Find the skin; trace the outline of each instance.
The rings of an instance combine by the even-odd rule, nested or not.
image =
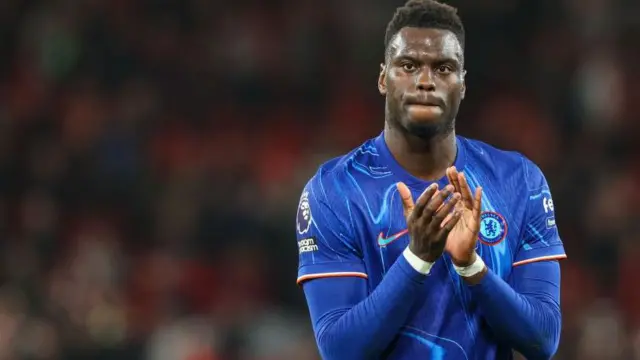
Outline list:
[[[385,139],[391,151],[399,163],[411,173],[425,180],[436,180],[445,175],[446,168],[455,160],[456,150],[454,124],[460,103],[465,94],[462,48],[453,32],[438,29],[406,27],[400,30],[390,42],[385,61],[382,65],[378,81],[379,92],[385,97]],[[436,102],[441,106],[414,106],[412,102]]]
[[[434,262],[446,250],[456,266],[468,266],[476,260],[475,248],[479,231],[480,221],[482,189],[478,188],[472,193],[463,173],[453,167],[456,155],[455,119],[466,91],[464,79],[465,74],[462,48],[456,36],[451,31],[438,29],[405,27],[396,34],[390,43],[378,80],[379,91],[385,98],[385,140],[391,152],[400,165],[413,175],[424,180],[433,181],[446,175],[450,184],[440,191],[435,185],[426,189],[414,203],[409,188],[403,183],[398,183],[398,190],[403,201],[404,211],[411,239],[409,246],[412,252],[425,261]],[[478,283],[487,271],[486,267],[481,273],[464,279],[471,284]]]

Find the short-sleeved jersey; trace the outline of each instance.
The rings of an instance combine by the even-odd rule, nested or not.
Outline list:
[[[415,199],[431,184],[409,174],[397,163],[380,134],[344,156],[332,160],[322,165],[303,190],[297,211],[296,228],[299,256],[298,284],[314,278],[352,276],[365,278],[369,293],[374,290],[409,242],[402,205],[396,186],[397,182],[403,182],[410,188]],[[480,185],[483,189],[481,224],[477,252],[491,270],[509,283],[513,267],[537,261],[559,259],[566,257],[558,232],[550,189],[542,172],[534,163],[519,153],[500,150],[481,142],[458,136],[455,166],[466,175],[472,191]],[[408,320],[385,352],[388,359],[434,359],[444,356],[448,359],[477,359],[510,358],[511,348],[492,334],[468,288],[454,269],[449,257],[445,254],[434,266],[424,285],[421,301],[417,301]],[[448,182],[445,177],[437,182],[442,189]]]

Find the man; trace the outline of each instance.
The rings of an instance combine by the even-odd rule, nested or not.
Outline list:
[[[481,142],[456,136],[454,128],[458,107],[465,94],[464,72],[464,30],[455,8],[429,0],[411,0],[398,9],[386,30],[384,58],[377,87],[386,100],[385,128],[382,133],[346,155],[323,164],[304,189],[299,204],[296,227],[299,250],[299,278],[307,300],[320,353],[324,359],[512,359],[512,348],[531,359],[548,359],[557,351],[561,320],[559,304],[560,270],[558,260],[566,257],[555,223],[554,208],[547,182],[538,167],[519,153],[501,151]]]

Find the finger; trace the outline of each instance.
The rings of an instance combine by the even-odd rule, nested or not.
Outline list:
[[[414,217],[420,217],[423,212],[424,207],[425,208],[429,201],[431,199],[438,189],[438,183],[433,183],[420,195],[416,202],[415,206],[413,210]]]
[[[451,218],[444,226],[440,231],[441,231],[439,236],[447,238],[446,237],[451,231],[455,226],[457,224],[461,217],[461,212],[457,210],[452,213]]]
[[[446,173],[449,183],[455,187],[455,180],[457,176],[455,173],[455,167],[452,166],[452,167],[447,168]],[[456,190],[457,192],[457,189]]]
[[[458,178],[458,174],[457,170],[455,166],[452,166],[447,169],[446,173],[450,184],[453,185],[456,192],[460,192],[459,187],[459,183],[457,179]]]
[[[471,194],[471,190],[470,190],[467,182],[463,172],[459,172],[455,170],[453,182],[457,192],[460,192],[462,201],[459,204],[468,208],[471,209],[473,205]]]
[[[450,212],[445,218],[440,225],[440,228],[444,228],[447,223],[453,218],[454,214],[454,212]]]
[[[475,194],[473,208],[473,214],[476,219],[480,218],[481,211],[482,197],[482,187],[478,187],[475,191]]]
[[[422,219],[421,221],[424,225],[428,225],[432,220],[433,215],[435,214],[437,210],[451,194],[454,189],[453,185],[448,185],[441,191],[440,191],[431,198],[428,204],[420,214],[415,214]]]
[[[447,216],[451,214],[451,212],[454,208],[462,196],[456,192],[449,201],[444,204],[436,213],[432,220],[431,225],[433,230],[436,231],[444,221]]]
[[[452,198],[452,196],[448,196],[442,204],[435,210],[434,214],[436,214],[440,212],[449,202]],[[460,205],[460,202],[458,201],[454,204],[456,208]],[[455,192],[455,189],[452,189],[453,195],[458,194],[460,193]],[[434,197],[440,195],[440,192],[436,192],[436,194],[434,194]],[[449,212],[453,211],[452,210],[452,209],[448,211]],[[449,201],[447,201],[447,198],[449,198]]]
[[[447,203],[446,199],[445,198],[445,202],[438,207],[434,213],[438,213]],[[459,205],[460,207],[461,202],[457,202],[456,207],[456,209]],[[437,193],[435,194],[433,195],[435,196],[440,195]]]
[[[405,217],[409,216],[412,212],[415,206],[412,197],[411,192],[407,186],[402,181],[397,184],[397,189],[402,201],[404,212]]]
[[[435,210],[434,214],[438,212],[446,203],[446,199],[448,198],[445,198],[444,202]],[[436,193],[432,196],[435,197],[441,195],[441,193],[440,191],[436,191]],[[450,192],[455,192],[455,188],[454,188],[450,190],[452,191]]]
[[[462,196],[462,199],[466,206],[472,209],[474,205],[473,200],[473,196],[471,190],[464,174],[465,173],[459,173],[457,178],[460,190],[459,190]]]

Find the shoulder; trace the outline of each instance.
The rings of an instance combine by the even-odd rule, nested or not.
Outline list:
[[[377,150],[373,144],[373,140],[369,140],[347,153],[331,159],[320,165],[315,173],[308,181],[305,187],[305,191],[314,192],[319,200],[330,205],[338,200],[340,202],[355,196],[355,189],[362,187],[362,177],[375,176],[375,164],[379,155]]]
[[[540,185],[544,180],[544,175],[539,167],[533,161],[523,154],[517,151],[508,150],[499,148],[478,140],[461,137],[458,137],[463,143],[467,152],[467,157],[472,166],[482,168],[484,173],[489,173],[500,179],[512,179],[515,181],[520,181],[527,185],[528,190],[533,190],[540,187]]]
[[[339,226],[344,229],[351,229],[350,218],[350,202],[354,192],[353,177],[352,172],[354,162],[363,160],[367,153],[366,143],[345,154],[333,158],[320,165],[314,175],[306,182],[300,196],[297,213],[297,226],[299,234],[305,234],[309,229],[312,222],[333,226]]]

